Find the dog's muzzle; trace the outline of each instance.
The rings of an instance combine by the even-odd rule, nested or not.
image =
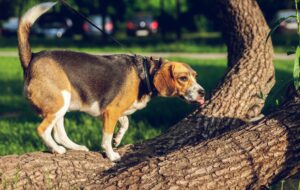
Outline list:
[[[201,105],[204,105],[205,103],[205,91],[202,86],[201,87],[198,83],[194,83],[186,92],[184,96],[182,97],[189,102],[194,103],[196,102],[197,103]]]

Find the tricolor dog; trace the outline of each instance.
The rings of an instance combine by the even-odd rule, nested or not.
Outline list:
[[[127,116],[133,113],[137,110],[144,108],[151,97],[155,95],[162,96],[177,96],[183,98],[189,102],[197,102],[200,104],[204,104],[204,90],[195,80],[196,73],[191,67],[184,63],[158,60],[141,56],[121,55],[114,55],[100,56],[83,53],[68,51],[43,51],[36,53],[32,53],[30,48],[29,39],[30,28],[36,20],[40,16],[52,7],[56,3],[42,3],[32,8],[21,18],[18,30],[19,54],[22,67],[24,71],[24,91],[29,101],[42,117],[43,119],[37,128],[37,132],[44,142],[47,147],[53,152],[61,154],[65,153],[66,149],[89,151],[86,147],[75,143],[68,138],[64,128],[64,117],[67,111],[81,111],[103,119],[103,130],[102,146],[105,151],[108,158],[112,161],[120,159],[120,155],[112,149],[113,132],[118,121],[120,124],[120,129],[114,139],[116,147],[119,145],[127,129],[129,124]],[[149,78],[151,89],[149,92],[149,86],[145,82],[145,76]]]

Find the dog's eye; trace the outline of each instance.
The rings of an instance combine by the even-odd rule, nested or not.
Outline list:
[[[184,76],[182,76],[178,78],[180,79],[178,80],[185,82],[188,80],[188,77]]]

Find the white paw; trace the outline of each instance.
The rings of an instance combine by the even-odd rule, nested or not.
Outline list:
[[[61,146],[57,146],[56,148],[52,150],[52,152],[60,154],[64,154],[66,151],[66,149],[65,148]]]
[[[107,154],[107,156],[110,160],[114,162],[115,161],[116,161],[120,160],[121,156],[118,154],[120,153],[114,152],[109,153],[111,154]]]

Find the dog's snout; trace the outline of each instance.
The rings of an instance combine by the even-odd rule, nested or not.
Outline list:
[[[201,96],[205,96],[205,90],[203,89],[199,89],[198,92],[199,95]]]

